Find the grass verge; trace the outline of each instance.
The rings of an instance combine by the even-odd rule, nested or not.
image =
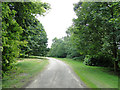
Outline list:
[[[38,58],[26,58],[18,60],[18,62],[14,65],[18,68],[16,68],[8,72],[4,77],[2,81],[2,88],[20,88],[22,87],[34,78],[34,76],[36,76],[39,72],[40,74],[40,71],[44,69],[44,67],[48,64],[48,60],[45,58],[40,59]]]
[[[75,72],[80,78],[87,86],[89,88],[118,88],[118,76],[114,74],[114,73],[110,71],[110,69],[104,67],[88,66],[83,64],[83,62],[77,61],[71,59],[63,58],[55,58],[61,60],[65,62],[71,66]]]

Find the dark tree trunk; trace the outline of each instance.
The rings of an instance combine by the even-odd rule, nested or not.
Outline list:
[[[114,71],[117,72],[118,72],[118,67],[119,69],[118,65],[118,61],[114,61]]]
[[[113,45],[112,53],[113,51],[113,56],[115,60],[114,63],[114,71],[117,72],[119,67],[118,65],[117,54],[117,48],[118,50],[117,45],[116,38],[117,36],[115,34],[116,29],[113,27],[115,25],[112,24],[112,33],[113,31],[112,40],[113,44],[112,47]],[[112,17],[110,18],[114,18],[113,12],[114,14],[113,9],[115,7],[111,7],[111,15]]]
[[[118,64],[117,55],[117,45],[115,41],[113,44],[113,55],[115,59],[114,64],[114,71],[117,72],[118,70],[118,66],[119,68]]]

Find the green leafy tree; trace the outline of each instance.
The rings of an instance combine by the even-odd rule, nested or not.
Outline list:
[[[10,10],[9,5],[9,3],[2,3],[2,45],[3,49],[2,54],[2,70],[5,71],[6,71],[12,67],[9,66],[12,66],[13,61],[14,63],[14,58],[18,56],[19,54],[20,49],[17,47],[21,44],[24,44],[22,43],[24,42],[20,41],[20,34],[21,34],[23,30],[22,27],[19,26],[19,25],[14,18],[15,16],[16,11],[14,10]]]
[[[105,55],[109,55],[109,57],[113,57],[110,59],[114,59],[115,65],[114,63],[114,67],[115,71],[117,71],[118,65],[118,59],[117,61],[118,53],[117,55],[118,49],[118,45],[117,47],[119,40],[119,28],[120,26],[119,21],[120,17],[119,19],[120,2],[102,2],[98,3],[92,2],[82,2],[84,3],[78,2],[80,3],[75,4],[74,9],[76,13],[77,17],[78,15],[77,19],[73,19],[74,24],[72,26],[73,30],[71,30],[71,37],[75,46],[76,46],[80,53],[85,55],[89,55],[93,57],[97,57],[101,55],[101,54]]]
[[[27,38],[29,38],[28,41],[28,46],[30,50],[29,50],[28,54],[35,55],[43,56],[47,54],[47,42],[48,38],[47,40],[47,35],[42,25],[42,23],[41,25],[39,21],[35,28],[33,27],[29,27],[30,31],[29,37]]]
[[[60,39],[54,38],[53,41],[51,48],[48,54],[48,56],[57,57],[62,57],[62,58],[66,57],[67,53],[66,52],[65,45],[63,39]]]
[[[53,42],[51,48],[48,54],[50,56],[54,57],[58,57],[65,58],[65,57],[69,58],[73,58],[81,56],[77,51],[77,50],[72,43],[70,37],[68,36],[64,37],[59,39],[55,38],[54,37]]]
[[[24,40],[28,42],[29,42],[28,40],[30,35],[31,35],[32,30],[36,30],[35,29],[31,29],[31,30],[28,28],[31,26],[35,28],[39,27],[37,26],[39,22],[38,21],[35,17],[38,13],[40,15],[44,15],[44,14],[46,11],[47,10],[50,8],[48,4],[47,3],[37,2],[15,2],[10,4],[14,4],[10,7],[13,9],[18,12],[17,13],[15,16],[15,18],[18,24],[24,29],[22,34],[21,35],[21,41],[25,41]],[[20,47],[21,49],[21,53],[23,57],[26,55],[28,55],[31,51],[30,47],[28,45],[24,45]]]
[[[29,36],[32,35],[34,35],[31,37],[36,39],[32,40],[35,42],[36,42],[37,46],[39,46],[40,50],[39,50],[42,54],[43,56],[45,53],[44,49],[45,51],[47,44],[47,38],[46,33],[43,28],[42,24],[35,18],[35,15],[40,14],[40,15],[44,15],[45,11],[49,9],[49,5],[47,3],[37,2],[3,2],[2,5],[2,48],[3,46],[2,55],[2,68],[3,72],[5,72],[10,69],[12,68],[14,61],[15,63],[15,58],[19,56],[20,52],[24,53],[25,54],[29,54],[30,51],[31,53],[32,48],[30,48]],[[34,27],[34,29],[30,30],[29,27]],[[35,33],[37,36],[35,37]],[[38,45],[39,43],[40,45],[40,46]],[[38,38],[40,39],[37,39]],[[35,56],[35,53],[34,54]]]

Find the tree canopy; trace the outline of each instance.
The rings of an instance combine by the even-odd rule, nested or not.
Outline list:
[[[76,15],[78,17],[73,19],[73,23],[68,29],[66,32],[68,35],[67,39],[65,42],[67,46],[66,51],[69,52],[68,55],[72,50],[72,52],[76,52],[77,51],[78,52],[74,54],[76,55],[85,57],[84,59],[85,63],[89,65],[112,66],[114,61],[114,70],[117,71],[118,65],[118,59],[120,54],[118,48],[118,47],[120,43],[120,2],[79,2],[75,4],[74,5],[74,10],[76,14]],[[52,51],[53,50],[53,46],[55,42],[54,41],[52,47],[50,51]],[[59,43],[57,47],[61,46],[60,45]],[[90,64],[86,63],[86,62],[90,62]],[[70,41],[70,42],[67,41],[71,40]],[[54,55],[54,50],[53,52]],[[76,51],[74,51],[75,49]]]
[[[2,55],[2,68],[3,72],[5,72],[10,69],[12,68],[14,62],[16,57],[23,57],[31,55],[40,55],[44,56],[46,54],[47,46],[47,36],[43,26],[42,25],[35,17],[37,14],[41,15],[45,15],[45,12],[50,9],[50,8],[49,4],[40,2],[3,2],[2,5],[2,48],[3,46]]]

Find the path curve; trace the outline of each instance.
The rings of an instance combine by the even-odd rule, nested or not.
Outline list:
[[[53,58],[48,58],[49,60],[49,64],[46,69],[39,74],[34,81],[29,84],[26,88],[85,88],[85,86],[81,80],[79,78],[68,65],[61,61]]]

